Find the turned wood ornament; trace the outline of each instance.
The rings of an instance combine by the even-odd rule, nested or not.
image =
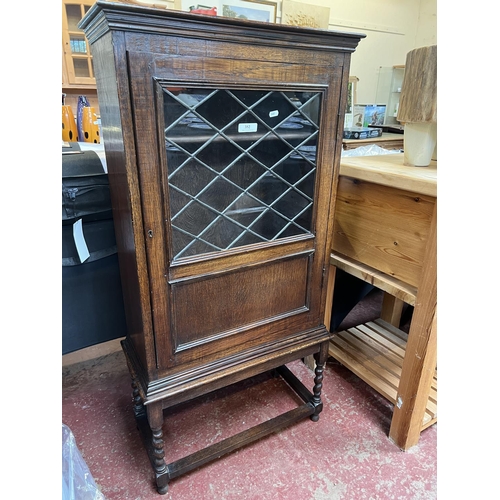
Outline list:
[[[409,52],[406,59],[405,72],[402,88],[397,118],[400,122],[405,124],[404,151],[404,164],[412,166],[428,166],[435,152],[437,137],[437,45],[432,45],[415,49]]]

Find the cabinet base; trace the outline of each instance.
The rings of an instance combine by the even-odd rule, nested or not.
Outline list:
[[[159,494],[167,494],[169,481],[262,438],[268,435],[281,430],[307,417],[314,421],[318,420],[323,406],[320,397],[323,376],[324,358],[323,352],[327,349],[321,349],[320,353],[315,354],[316,363],[313,393],[309,391],[291,371],[284,365],[270,371],[281,377],[304,402],[304,404],[214,444],[208,446],[185,457],[167,464],[164,460],[162,423],[163,413],[161,402],[143,405],[136,389],[134,389],[135,411],[136,421],[149,456],[155,475],[157,490]]]

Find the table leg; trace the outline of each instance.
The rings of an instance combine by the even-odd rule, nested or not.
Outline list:
[[[329,265],[327,282],[326,301],[325,311],[324,318],[324,323],[328,331],[330,331],[331,325],[332,307],[335,281],[336,271],[336,266]]]
[[[407,343],[399,386],[389,434],[390,439],[403,450],[407,450],[418,443],[425,411],[437,360],[437,334],[436,321],[437,299],[437,278],[436,209],[434,209],[433,219],[431,223],[420,283],[418,290]]]
[[[328,350],[329,342],[325,342],[321,344],[319,352],[314,354],[314,358],[316,362],[314,383],[313,392],[312,402],[315,408],[315,413],[310,417],[312,421],[317,422],[319,419],[319,415],[323,408],[323,405],[321,400],[321,396],[324,366],[326,362],[328,355]]]
[[[151,431],[151,457],[156,479],[158,493],[162,494],[166,494],[168,490],[168,469],[165,460],[164,446],[162,426],[163,426],[163,412],[161,402],[155,402],[157,403],[152,403],[147,406],[147,413],[148,421]]]
[[[404,303],[405,302],[386,292],[384,294],[381,312],[380,318],[389,323],[398,328],[399,328]]]

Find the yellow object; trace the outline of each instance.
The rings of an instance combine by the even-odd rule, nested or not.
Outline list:
[[[62,140],[68,142],[78,142],[78,137],[77,128],[75,118],[71,106],[67,105],[62,105]]]
[[[94,107],[82,107],[82,126],[84,134],[84,142],[95,143],[100,143],[100,138],[98,122]]]

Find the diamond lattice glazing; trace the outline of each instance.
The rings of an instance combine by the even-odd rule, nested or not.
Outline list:
[[[174,259],[210,252],[221,251],[254,243],[270,241],[311,232],[320,100],[320,93],[241,90],[203,89],[174,90],[164,89],[165,140],[166,144]]]

